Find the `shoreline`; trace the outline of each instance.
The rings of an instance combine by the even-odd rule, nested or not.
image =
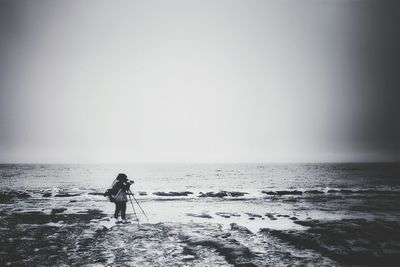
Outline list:
[[[280,212],[257,212],[231,211],[228,206],[236,207],[240,203],[249,210],[243,200],[205,201],[214,207],[217,203],[221,209],[217,212],[203,212],[198,209],[194,212],[181,214],[185,219],[179,218],[173,221],[167,221],[135,224],[132,215],[128,214],[131,224],[125,225],[115,225],[110,218],[112,213],[86,207],[91,203],[74,200],[81,197],[76,195],[36,199],[20,192],[0,205],[0,233],[4,239],[0,248],[0,266],[21,265],[27,266],[38,265],[84,265],[96,263],[101,266],[126,265],[153,265],[176,266],[188,264],[192,266],[204,266],[208,262],[218,265],[237,266],[292,265],[337,265],[383,263],[388,266],[394,265],[400,258],[400,224],[395,220],[375,218],[366,219],[346,218],[339,219],[336,217],[315,219],[316,216],[301,219],[299,214],[289,214],[279,208]],[[153,202],[154,206],[161,208],[162,203],[176,203],[181,209],[184,202],[191,207],[193,203],[183,200],[175,200]],[[266,228],[261,225],[283,224],[287,220],[299,228]],[[42,201],[42,206],[47,204],[47,209],[28,208],[37,206],[36,201]],[[150,202],[145,202],[146,208],[151,210]],[[94,198],[96,204],[98,195],[86,195]],[[117,246],[124,247],[123,252],[118,252]],[[77,205],[73,207],[64,206],[69,203]],[[298,204],[288,201],[290,205]],[[212,200],[221,198],[205,198]],[[29,205],[24,209],[25,202]]]

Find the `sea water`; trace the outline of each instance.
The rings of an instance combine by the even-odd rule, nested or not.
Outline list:
[[[399,163],[381,163],[335,164],[326,164],[105,164],[101,165],[13,164],[0,166],[0,185],[2,191],[25,191],[32,197],[21,201],[14,207],[20,209],[47,211],[54,208],[68,207],[67,212],[75,212],[86,209],[100,209],[111,215],[113,211],[113,204],[99,194],[108,189],[118,173],[125,173],[135,182],[130,189],[152,223],[163,222],[209,221],[226,225],[233,222],[241,223],[254,230],[263,227],[282,229],[301,226],[294,224],[290,217],[301,219],[311,218],[315,219],[328,218],[352,218],[399,217],[399,209],[393,207],[393,201],[397,201],[400,190]],[[146,219],[132,197],[132,203],[128,202],[128,212],[134,217],[132,204],[136,207],[136,214],[140,220]],[[186,196],[158,196],[156,192],[191,192]],[[228,191],[227,197],[200,197],[208,192],[215,192]],[[269,220],[263,217],[267,213],[282,215],[278,220]],[[245,193],[240,196],[231,196],[229,192]],[[42,197],[46,192],[51,193],[51,197]],[[225,213],[232,214],[227,216],[220,216]],[[58,197],[65,194],[69,197]]]

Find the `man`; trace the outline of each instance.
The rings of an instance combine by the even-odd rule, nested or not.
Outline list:
[[[117,221],[117,223],[128,223],[126,219],[126,204],[128,200],[127,196],[127,192],[131,191],[130,190],[130,185],[134,183],[134,181],[132,180],[128,180],[127,175],[122,173],[120,173],[114,181],[112,185],[112,193],[114,200],[115,205],[115,209],[114,216]],[[121,217],[122,221],[118,221],[119,213],[121,213]]]

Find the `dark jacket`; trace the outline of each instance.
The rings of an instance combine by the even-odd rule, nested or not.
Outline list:
[[[131,190],[130,189],[130,183],[123,181],[115,180],[113,183],[112,188],[112,192],[114,196],[115,200],[115,202],[127,202],[128,200],[127,195],[127,191]]]

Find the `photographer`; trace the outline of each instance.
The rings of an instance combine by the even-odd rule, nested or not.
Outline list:
[[[115,210],[114,216],[117,221],[117,223],[121,223],[121,221],[118,221],[119,212],[120,214],[121,212],[122,223],[128,223],[126,219],[126,203],[128,200],[127,195],[127,191],[128,193],[130,189],[130,185],[134,183],[134,181],[132,180],[128,180],[127,175],[122,173],[120,173],[114,181],[112,185],[112,191],[114,196]]]

